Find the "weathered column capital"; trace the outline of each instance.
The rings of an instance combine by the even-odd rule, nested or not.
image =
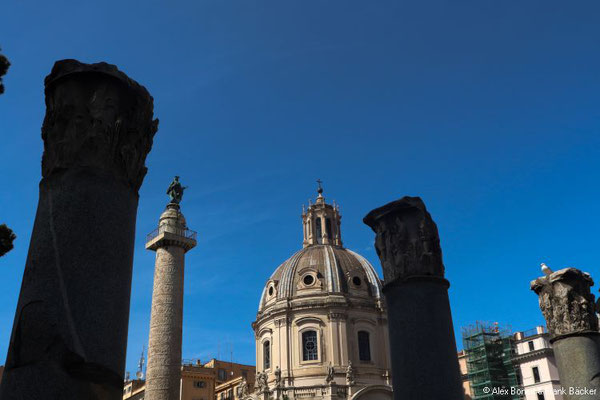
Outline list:
[[[115,66],[105,63],[87,64],[71,59],[56,61],[51,73],[45,78],[45,91],[47,111],[42,128],[42,138],[44,142],[44,152],[42,160],[42,177],[47,178],[58,172],[76,167],[87,168],[112,173],[116,178],[124,180],[137,194],[147,170],[144,164],[158,126],[158,120],[153,118],[153,99],[144,87],[128,77]]]
[[[387,204],[368,213],[363,220],[376,233],[375,244],[376,250],[381,262],[386,286],[393,282],[419,276],[429,276],[444,278],[444,269],[440,244],[437,227],[420,198],[407,196]]]
[[[565,268],[535,280],[531,282],[531,288],[539,297],[540,308],[546,320],[548,330],[554,337],[586,332],[598,332],[598,319],[595,313],[594,295],[590,291],[593,281],[590,275],[575,268]]]

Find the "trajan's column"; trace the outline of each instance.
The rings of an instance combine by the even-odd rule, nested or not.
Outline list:
[[[179,205],[185,188],[179,182],[177,175],[166,192],[172,199],[160,217],[158,228],[148,235],[146,249],[156,251],[155,270],[151,314],[148,353],[147,376],[145,395],[145,400],[179,400],[181,367],[183,299],[184,267],[185,253],[196,245],[196,233],[188,229]]]

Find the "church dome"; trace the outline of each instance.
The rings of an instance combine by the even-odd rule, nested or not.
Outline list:
[[[382,296],[382,285],[373,267],[365,258],[342,245],[341,228],[341,213],[338,205],[326,203],[322,189],[320,180],[315,202],[302,210],[303,248],[279,265],[266,282],[262,291],[256,320],[251,324],[255,334],[258,389],[252,400],[262,399],[270,393],[274,397],[330,400],[334,398],[350,400],[384,399],[391,400],[388,324],[385,302]]]
[[[263,311],[283,301],[287,303],[290,299],[339,295],[348,300],[353,297],[353,303],[367,303],[371,306],[382,309],[381,294],[381,283],[372,265],[362,256],[343,247],[341,237],[341,213],[337,203],[329,204],[325,201],[322,188],[319,183],[318,196],[314,204],[309,203],[308,209],[303,209],[302,215],[303,233],[303,249],[299,250],[277,268],[266,283],[261,296],[258,311],[258,318],[262,317]]]
[[[372,265],[361,255],[340,246],[315,244],[302,249],[279,266],[267,282],[262,294],[259,306],[259,313],[269,304],[282,299],[288,299],[298,296],[324,294],[340,294],[366,298],[371,298],[377,302],[381,301],[381,283]]]

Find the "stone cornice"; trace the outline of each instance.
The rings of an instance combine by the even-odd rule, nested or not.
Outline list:
[[[328,315],[328,319],[331,321],[341,321],[346,320],[348,316],[344,313],[334,312],[330,312]]]
[[[286,326],[290,324],[289,318],[285,317],[283,318],[279,318],[274,320],[275,326],[277,327]]]
[[[315,323],[321,326],[325,325],[324,324],[323,319],[319,318],[320,317],[308,316],[303,316],[305,317],[301,317],[294,320],[293,323],[298,326],[303,325],[309,323]]]
[[[174,233],[168,232],[162,232],[157,236],[146,244],[146,249],[152,250],[156,251],[159,247],[174,246],[183,248],[186,252],[195,247],[197,243],[196,240],[185,237]]]
[[[320,296],[316,297],[312,296],[303,299],[281,300],[267,307],[257,314],[257,317],[252,326],[258,326],[264,321],[273,318],[292,312],[308,310],[328,310],[335,309],[341,311],[350,309],[355,310],[374,310],[381,316],[386,313],[372,299],[361,301],[358,299],[349,300],[342,296]]]
[[[513,364],[519,364],[528,361],[541,358],[548,357],[553,357],[555,352],[550,348],[544,348],[540,349],[521,354],[516,355],[512,357]]]

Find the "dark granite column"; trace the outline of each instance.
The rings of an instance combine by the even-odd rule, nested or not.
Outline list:
[[[158,121],[153,119],[153,99],[146,90],[115,67],[106,63],[84,64],[74,60],[57,61],[45,82],[46,114],[42,128],[44,146],[39,201],[14,322],[0,393],[0,399],[62,399],[121,399],[125,364],[138,191],[146,174],[145,159],[151,148]]]
[[[375,246],[382,265],[384,276],[383,292],[387,302],[394,399],[429,400],[437,399],[460,400],[464,399],[448,295],[449,282],[444,277],[444,269],[437,227],[419,197],[405,197],[372,211],[362,220],[376,232]]]
[[[595,400],[600,399],[600,333],[598,329],[598,319],[595,312],[594,295],[590,293],[590,287],[594,285],[590,275],[574,268],[566,268],[537,279],[531,282],[531,288],[539,297],[540,308],[546,320],[559,372],[561,384],[566,392],[564,400]]]

